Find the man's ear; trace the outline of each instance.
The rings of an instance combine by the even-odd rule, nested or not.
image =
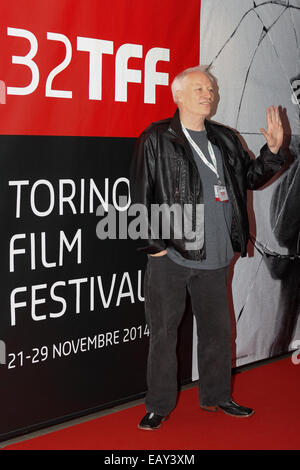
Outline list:
[[[182,102],[183,98],[183,91],[181,90],[176,90],[176,93],[177,103]]]

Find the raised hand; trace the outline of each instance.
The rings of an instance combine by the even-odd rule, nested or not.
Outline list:
[[[269,109],[268,107],[266,111],[267,126],[267,130],[260,128],[261,133],[263,134],[266,139],[268,147],[272,153],[277,154],[279,150],[282,145],[283,139],[283,129],[281,119],[279,113],[279,108],[272,105]]]

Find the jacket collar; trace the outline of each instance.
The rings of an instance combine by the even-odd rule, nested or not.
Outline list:
[[[212,123],[208,120],[206,119],[204,123],[207,134],[207,137],[209,141],[213,144],[217,144],[217,139],[215,130]]]
[[[170,121],[169,129],[168,130],[172,132],[174,134],[179,137],[183,137],[184,135],[183,131],[182,130],[179,114],[179,110],[177,107],[177,109]]]

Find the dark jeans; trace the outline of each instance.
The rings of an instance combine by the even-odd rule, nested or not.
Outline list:
[[[145,310],[146,318],[150,331],[150,340],[147,373],[148,391],[146,397],[146,406],[147,412],[152,412],[164,416],[170,413],[175,406],[177,398],[177,358],[176,354],[177,330],[182,318],[185,308],[187,290],[190,295],[193,312],[197,323],[198,348],[199,392],[200,405],[207,406],[212,406],[227,400],[231,397],[231,321],[228,307],[227,290],[227,267],[216,270],[205,270],[186,268],[174,262],[166,255],[159,257],[149,257],[145,277]]]

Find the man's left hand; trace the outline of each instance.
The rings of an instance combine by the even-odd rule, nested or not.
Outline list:
[[[272,153],[277,154],[279,150],[282,145],[283,139],[283,129],[281,119],[279,113],[279,108],[272,105],[269,109],[268,107],[266,111],[267,126],[267,130],[260,128],[260,130],[266,139],[268,147]]]

